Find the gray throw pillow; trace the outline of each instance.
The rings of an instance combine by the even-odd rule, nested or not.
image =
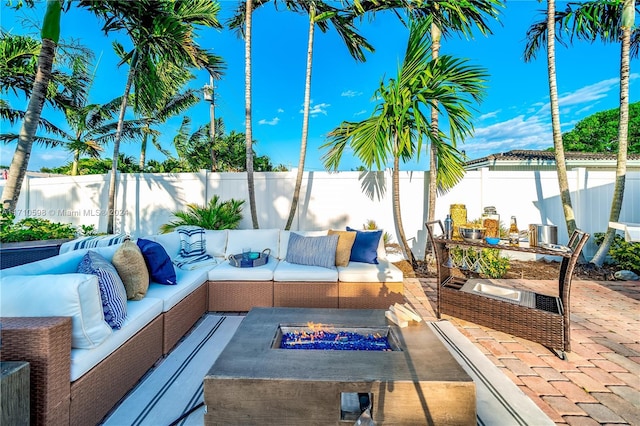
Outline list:
[[[305,237],[291,231],[287,250],[286,261],[290,263],[323,267],[333,269],[335,268],[336,250],[338,242],[338,235],[334,235]]]

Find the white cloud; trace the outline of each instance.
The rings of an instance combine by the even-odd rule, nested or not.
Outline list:
[[[321,103],[314,105],[310,105],[310,108],[309,113],[311,117],[315,117],[320,114],[327,115],[327,108],[331,106],[330,104],[326,103]],[[305,111],[301,108],[300,113],[302,113]]]
[[[342,97],[353,97],[362,95],[362,92],[358,92],[351,90],[345,90],[347,91],[343,91],[341,94]]]
[[[482,116],[478,117],[478,120],[484,120],[489,118],[493,118],[497,116],[502,110],[497,110],[481,115]]]
[[[278,108],[277,112],[279,113],[283,113],[284,111],[284,109],[280,108]]]
[[[274,118],[270,120],[262,119],[258,121],[258,124],[263,125],[269,125],[273,126],[277,125],[280,119],[277,117]]]
[[[459,149],[464,150],[470,158],[476,158],[494,153],[504,152],[516,149],[545,149],[553,145],[552,139],[551,124],[543,121],[537,116],[526,118],[522,115],[510,119],[484,127],[478,127],[475,131],[474,137],[468,140],[463,144],[458,146]]]
[[[367,111],[363,109],[364,110],[357,111],[359,112],[354,113],[354,116],[358,116],[361,115],[366,114]]]

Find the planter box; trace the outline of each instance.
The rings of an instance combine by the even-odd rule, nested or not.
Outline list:
[[[10,243],[2,243],[0,246],[0,261],[1,265],[0,269],[3,269],[28,263],[55,256],[59,254],[60,246],[71,239],[57,239],[51,240],[30,241]]]

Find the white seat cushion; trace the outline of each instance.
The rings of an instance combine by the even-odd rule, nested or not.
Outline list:
[[[112,334],[97,347],[92,349],[71,349],[71,381],[75,381],[95,366],[132,337],[145,326],[162,313],[162,300],[146,297],[139,301],[127,301],[127,316],[121,330],[114,330]]]
[[[105,322],[100,292],[98,284],[98,277],[94,275],[73,273],[69,274],[27,276],[23,275],[15,275],[3,276],[0,280],[0,315],[7,317],[44,317],[53,316],[72,317],[72,348],[96,348],[112,334],[111,327]]]
[[[269,257],[268,262],[264,265],[253,267],[249,267],[241,268],[232,266],[228,260],[223,261],[217,266],[209,271],[208,278],[211,281],[269,281],[273,280],[274,274],[278,261],[276,258]]]
[[[161,299],[163,302],[163,312],[167,312],[206,281],[208,272],[207,268],[192,270],[184,270],[176,268],[177,281],[177,285],[163,285],[155,283],[150,284],[146,297]]]
[[[349,262],[348,266],[344,267],[338,267],[339,280],[345,282],[403,282],[403,273],[399,268],[386,260],[379,260],[379,264],[373,264],[357,262]]]
[[[338,278],[338,270],[335,268],[328,268],[317,266],[313,266],[290,263],[285,261],[280,261],[277,266],[274,273],[274,281],[298,281],[321,282],[337,282]]]

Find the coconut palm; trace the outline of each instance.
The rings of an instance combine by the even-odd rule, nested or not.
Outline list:
[[[95,158],[99,157],[105,144],[113,142],[118,123],[113,121],[121,103],[121,99],[117,98],[105,104],[90,104],[82,106],[68,107],[64,109],[65,120],[72,131],[65,131],[58,128],[55,134],[41,135],[34,135],[34,142],[43,144],[49,147],[63,147],[74,154],[71,171],[71,175],[77,175],[79,158],[83,154]],[[123,124],[123,139],[128,140],[139,138],[144,134],[147,124],[145,120],[126,120]],[[18,135],[14,133],[0,134],[0,142],[11,142],[18,139]]]
[[[365,61],[364,49],[373,51],[373,47],[356,31],[353,22],[355,16],[349,15],[345,12],[320,0],[283,0],[286,9],[295,12],[308,14],[309,18],[308,40],[303,111],[303,119],[299,163],[291,206],[285,229],[290,229],[297,209],[304,170],[308,137],[312,64],[314,36],[316,26],[323,32],[327,32],[331,24],[339,34],[350,53],[357,61]],[[241,29],[243,24],[247,27],[250,23],[244,22],[245,17],[250,17],[246,12],[248,6],[248,2],[239,7],[229,23],[230,28]],[[261,0],[252,3],[254,9],[266,4],[269,0]],[[274,5],[278,6],[278,1],[274,0]],[[250,54],[246,57],[250,62]],[[251,133],[247,132],[248,138]]]
[[[548,36],[548,35],[542,37],[546,38],[547,57],[547,65],[549,85],[550,104],[554,152],[561,202],[565,219],[568,235],[571,235],[577,226],[571,200],[567,174],[566,164],[560,119],[555,60],[555,36]],[[527,33],[527,43],[525,49],[525,61],[529,61],[535,57],[536,48],[542,46],[535,41],[539,35],[539,31],[547,31],[550,27],[555,34],[555,0],[547,0],[546,22],[540,23],[536,23],[531,26]]]
[[[406,258],[415,263],[414,257],[405,236],[401,216],[399,182],[400,160],[405,162],[419,155],[424,138],[437,147],[437,156],[441,159],[439,171],[444,186],[451,187],[461,179],[464,173],[459,153],[455,146],[456,142],[470,135],[473,129],[470,108],[473,101],[478,101],[483,97],[486,74],[482,69],[470,66],[463,60],[444,55],[435,60],[430,56],[431,46],[429,36],[430,20],[412,21],[405,57],[399,69],[397,78],[381,82],[373,97],[380,100],[371,116],[360,122],[345,122],[329,133],[329,140],[321,147],[328,150],[322,157],[325,168],[337,170],[344,151],[349,145],[357,157],[370,169],[374,164],[378,169],[383,169],[391,157],[393,161],[392,182],[393,213],[400,241]],[[442,115],[448,117],[449,133],[433,132],[424,111],[436,105]]]
[[[134,86],[136,105],[144,105],[148,110],[158,105],[158,101],[175,88],[175,83],[171,77],[171,73],[163,73],[162,62],[171,62],[177,67],[203,67],[211,71],[219,59],[200,48],[194,40],[194,25],[220,28],[217,18],[219,10],[219,4],[206,0],[197,0],[176,2],[168,1],[141,0],[133,2],[122,0],[118,1],[96,2],[89,0],[78,2],[105,20],[103,31],[125,31],[133,43],[133,48],[127,52],[120,50],[122,59],[121,64],[129,63],[129,70],[118,121],[119,124],[114,142],[114,159],[118,157],[128,96]],[[109,191],[108,211],[115,211],[116,176],[118,169],[117,161],[114,161],[110,178]],[[114,233],[114,215],[108,215],[107,233]]]
[[[2,208],[13,212],[16,206],[28,164],[35,133],[37,129],[51,77],[56,48],[59,40],[60,30],[61,3],[57,0],[51,0],[47,2],[47,7],[43,21],[42,32],[42,44],[38,59],[38,65],[29,101],[22,124],[16,149],[9,168],[9,175],[4,187],[2,195]]]
[[[333,25],[353,57],[358,61],[365,61],[364,50],[373,51],[373,47],[359,34],[355,30],[353,23],[353,17],[348,17],[338,9],[324,2],[316,0],[309,0],[304,2],[287,1],[287,7],[292,10],[302,10],[309,15],[308,43],[305,82],[302,131],[299,161],[291,206],[285,229],[289,230],[293,222],[298,205],[305,163],[308,138],[312,65],[314,45],[314,33],[316,25],[323,33],[329,29],[329,22]]]
[[[353,2],[353,15],[360,16],[367,14],[375,14],[381,11],[396,9],[403,10],[412,18],[431,19],[430,33],[432,44],[431,55],[434,60],[438,58],[441,45],[441,40],[455,34],[468,38],[472,38],[474,28],[486,36],[492,33],[487,19],[497,20],[499,15],[498,7],[504,7],[504,0],[476,0],[462,1],[436,0],[424,2],[417,2],[409,0],[390,0],[382,2],[375,0],[361,0]],[[437,171],[441,160],[438,156],[439,148],[435,145],[430,145],[429,172],[428,207],[427,211],[428,221],[434,221],[437,197],[438,191],[444,191],[445,187],[440,180],[445,177]],[[431,127],[435,138],[439,132],[439,111],[435,103],[431,109]]]
[[[640,30],[634,26],[637,10],[634,0],[628,0],[606,1],[598,0],[581,3],[569,3],[566,9],[555,14],[555,23],[568,34],[570,41],[576,38],[580,40],[594,41],[600,39],[605,42],[620,42],[621,46],[620,65],[620,109],[618,129],[618,151],[617,156],[616,179],[609,218],[609,222],[618,222],[624,194],[628,138],[629,110],[629,91],[630,57],[638,55],[638,42],[640,38]],[[608,227],[603,242],[590,262],[600,267],[605,259],[611,244],[615,236],[615,229]],[[546,29],[538,29],[528,43],[534,48],[543,42]],[[555,36],[562,40],[563,32],[556,32]]]

